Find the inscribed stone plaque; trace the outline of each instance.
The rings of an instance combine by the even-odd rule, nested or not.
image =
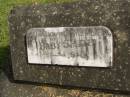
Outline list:
[[[27,41],[27,45],[28,61],[29,63],[42,64],[50,64],[55,65],[53,64],[63,65],[82,66],[88,66],[103,67],[107,67],[112,65],[113,45],[112,41],[113,43],[112,35],[109,29],[105,27],[101,26],[96,26],[98,27],[59,27],[39,28],[32,28],[29,30],[28,30],[26,39]]]

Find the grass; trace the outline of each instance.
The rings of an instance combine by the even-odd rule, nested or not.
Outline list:
[[[10,11],[14,6],[21,5],[25,5],[37,3],[44,3],[42,4],[47,3],[56,3],[71,2],[76,0],[0,0],[0,70],[1,72],[2,64],[5,64],[9,55],[8,56],[9,52],[8,54],[9,50],[9,37],[8,22],[8,16]]]

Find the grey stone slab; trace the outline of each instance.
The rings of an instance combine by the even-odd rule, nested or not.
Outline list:
[[[130,13],[130,0],[117,0],[119,1],[111,0],[108,1],[102,0],[95,1],[91,0],[84,0],[86,1],[75,2],[77,3],[64,4],[34,5],[18,7],[14,8],[11,12],[9,17],[10,33],[10,37],[11,55],[12,61],[13,75],[15,80],[26,81],[40,83],[57,84],[55,85],[72,86],[86,88],[92,88],[110,90],[126,91],[130,91],[130,59],[129,61],[130,55]],[[113,38],[113,66],[110,68],[99,68],[77,67],[55,66],[41,65],[33,64],[35,65],[28,64],[27,59],[27,54],[26,35],[27,31],[32,28],[53,27],[80,27],[85,25],[85,27],[92,26],[105,26],[109,28],[112,32]]]

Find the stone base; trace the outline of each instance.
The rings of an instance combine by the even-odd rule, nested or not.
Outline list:
[[[7,76],[3,73],[0,76],[0,97],[130,97],[130,95],[125,95],[113,94],[100,92],[92,91],[91,92],[89,91],[81,90],[77,89],[73,89],[61,88],[57,87],[43,86],[31,85],[20,83],[13,83],[8,80]]]

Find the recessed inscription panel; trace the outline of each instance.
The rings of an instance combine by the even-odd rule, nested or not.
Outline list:
[[[62,65],[81,66],[100,67],[107,67],[112,66],[113,52],[113,39],[111,31],[107,28],[102,26],[98,26],[96,27],[60,27],[40,28],[33,28],[29,30],[28,30],[26,38],[27,45],[28,63],[35,64],[39,64]]]

